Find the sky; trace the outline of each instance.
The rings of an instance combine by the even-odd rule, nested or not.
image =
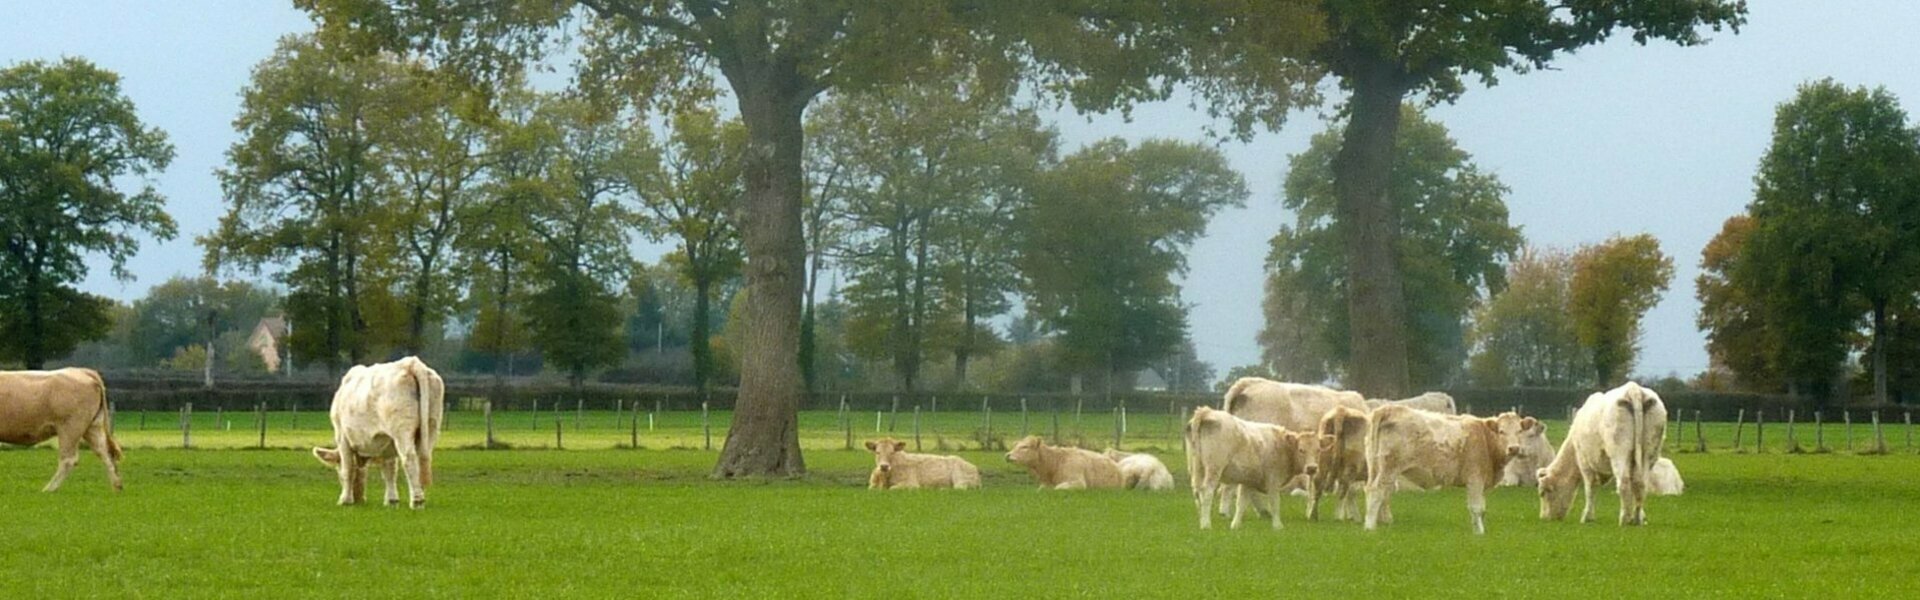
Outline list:
[[[1721,31],[1705,46],[1685,48],[1658,42],[1642,47],[1623,36],[1556,61],[1551,70],[1504,75],[1497,87],[1474,86],[1455,103],[1432,108],[1429,116],[1445,124],[1477,164],[1509,185],[1510,218],[1533,244],[1569,247],[1642,232],[1655,235],[1677,266],[1671,289],[1645,321],[1638,373],[1690,375],[1707,367],[1703,336],[1694,325],[1693,283],[1701,250],[1726,218],[1740,212],[1751,197],[1753,173],[1770,138],[1773,110],[1805,82],[1829,77],[1848,85],[1882,86],[1909,103],[1920,102],[1920,39],[1908,30],[1920,20],[1920,3],[1903,0],[1856,0],[1840,3],[1750,0],[1750,21],[1738,35]],[[311,21],[288,2],[271,0],[0,0],[0,67],[27,60],[80,56],[118,73],[144,121],[169,133],[178,155],[169,170],[153,179],[182,233],[171,242],[148,241],[126,267],[138,279],[118,282],[97,257],[82,290],[130,301],[173,275],[199,274],[201,253],[193,239],[213,230],[223,209],[215,173],[237,136],[231,126],[253,65],[270,55],[279,36],[312,29]],[[1326,127],[1320,110],[1297,113],[1280,132],[1262,133],[1250,142],[1217,142],[1253,192],[1245,207],[1220,213],[1192,249],[1183,288],[1199,358],[1221,370],[1258,361],[1262,270],[1269,238],[1292,218],[1278,203],[1287,157],[1305,149],[1308,138]],[[1052,114],[1068,150],[1105,137],[1205,139],[1209,117],[1178,101],[1137,107],[1130,120],[1113,115]],[[650,262],[664,247],[642,244],[637,251]]]

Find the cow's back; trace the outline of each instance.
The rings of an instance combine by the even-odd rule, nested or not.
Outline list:
[[[67,368],[51,371],[0,371],[0,442],[21,445],[31,445],[53,438],[62,429],[85,431],[86,426],[104,410],[101,379],[96,371],[82,368]]]
[[[1364,397],[1355,392],[1335,390],[1317,385],[1289,383],[1256,378],[1242,378],[1231,387],[1224,401],[1228,412],[1244,420],[1278,425],[1292,431],[1315,431],[1321,417],[1336,406],[1344,406],[1362,411],[1368,410]]]

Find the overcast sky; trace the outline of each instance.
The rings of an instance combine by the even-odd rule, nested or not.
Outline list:
[[[1706,47],[1636,46],[1622,38],[1560,60],[1551,71],[1506,76],[1497,88],[1473,88],[1457,103],[1432,110],[1483,169],[1497,174],[1511,189],[1511,218],[1534,244],[1573,246],[1619,234],[1653,233],[1678,266],[1673,288],[1648,318],[1639,373],[1694,373],[1706,367],[1703,337],[1694,326],[1693,284],[1700,250],[1725,218],[1739,212],[1751,196],[1753,171],[1768,141],[1773,110],[1803,82],[1828,76],[1848,85],[1884,86],[1908,103],[1920,102],[1920,38],[1910,32],[1920,20],[1920,3],[1902,0],[1827,2],[1753,0],[1751,20],[1741,34],[1720,33]],[[282,0],[0,0],[0,65],[78,55],[120,74],[144,121],[168,132],[179,154],[170,169],[155,180],[183,234],[169,243],[148,243],[128,265],[138,280],[116,282],[98,259],[82,289],[122,299],[136,298],[171,275],[198,273],[201,254],[192,239],[213,229],[223,208],[214,174],[235,136],[231,126],[252,66],[270,54],[278,36],[311,29],[309,19]],[[1191,253],[1185,296],[1193,304],[1192,329],[1201,358],[1220,368],[1257,361],[1261,270],[1269,237],[1290,217],[1279,208],[1278,195],[1287,156],[1304,149],[1308,138],[1325,127],[1317,113],[1297,114],[1284,131],[1221,146],[1254,192],[1246,207],[1220,214]],[[1131,122],[1108,116],[1059,115],[1056,121],[1070,148],[1107,136],[1201,139],[1208,119],[1178,102],[1139,108]]]

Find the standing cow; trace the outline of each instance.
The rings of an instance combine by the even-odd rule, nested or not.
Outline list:
[[[366,469],[370,462],[379,462],[386,485],[386,501],[390,506],[398,503],[394,459],[398,460],[408,482],[411,508],[424,508],[426,487],[431,484],[431,455],[444,419],[444,382],[438,374],[415,356],[392,362],[352,368],[345,376],[332,401],[330,416],[334,429],[335,448],[313,448],[314,456],[337,469],[342,489],[339,505],[355,504],[364,500]]]
[[[1333,442],[1310,431],[1292,432],[1280,426],[1246,420],[1202,406],[1196,408],[1185,429],[1185,442],[1200,527],[1210,529],[1214,495],[1227,486],[1234,486],[1237,497],[1230,527],[1237,529],[1242,522],[1250,488],[1263,494],[1262,498],[1271,503],[1268,511],[1275,529],[1282,527],[1278,500],[1291,488],[1311,488],[1321,453]]]
[[[79,445],[84,441],[104,462],[112,488],[117,492],[123,488],[116,464],[122,457],[122,451],[111,435],[110,411],[102,378],[92,369],[67,368],[54,371],[32,371],[0,372],[0,444],[32,445],[57,437],[59,460],[56,473],[42,491],[51,492],[59,488],[79,459]]]
[[[1243,377],[1235,381],[1224,395],[1222,408],[1234,416],[1249,421],[1273,424],[1295,432],[1316,432],[1322,417],[1335,407],[1344,407],[1366,412],[1368,407],[1363,396],[1357,392],[1337,390],[1317,385],[1281,382],[1258,377]],[[1239,495],[1222,495],[1220,514],[1226,515]],[[1269,502],[1256,493],[1253,497],[1262,511]]]
[[[1538,420],[1508,412],[1493,418],[1481,418],[1464,415],[1446,415],[1390,404],[1370,413],[1366,442],[1367,472],[1365,529],[1373,530],[1380,523],[1391,523],[1391,494],[1402,480],[1420,488],[1465,487],[1474,532],[1484,534],[1485,491],[1495,486],[1506,463],[1519,452],[1526,436],[1541,429]]]
[[[1337,495],[1336,518],[1344,521],[1357,518],[1360,512],[1354,491],[1365,485],[1367,474],[1365,442],[1369,412],[1342,406],[1329,410],[1317,427],[1318,434],[1332,442],[1320,459],[1319,474],[1310,493],[1308,516],[1309,520],[1318,520],[1320,498],[1329,492]]]
[[[1459,413],[1454,399],[1448,394],[1441,392],[1430,391],[1414,397],[1398,400],[1386,400],[1370,399],[1365,402],[1371,410],[1390,404],[1399,405],[1451,415]]]
[[[1633,382],[1628,382],[1615,389],[1591,395],[1577,412],[1558,453],[1550,464],[1537,472],[1542,520],[1561,520],[1569,510],[1576,484],[1584,489],[1585,506],[1581,520],[1588,523],[1594,520],[1593,486],[1616,480],[1621,503],[1619,521],[1620,525],[1639,525],[1645,522],[1644,504],[1651,470],[1660,460],[1668,412],[1658,394]]]

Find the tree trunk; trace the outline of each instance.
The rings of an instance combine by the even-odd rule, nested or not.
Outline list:
[[[696,392],[705,398],[711,375],[710,315],[711,309],[711,282],[709,277],[702,275],[694,278],[695,298],[695,307],[692,321],[689,347],[693,363],[693,373]]]
[[[1404,86],[1396,66],[1374,59],[1346,78],[1353,91],[1348,101],[1349,121],[1344,129],[1342,146],[1333,161],[1339,220],[1346,262],[1351,345],[1348,387],[1371,397],[1404,398],[1409,386],[1403,285],[1396,254],[1399,231],[1398,209],[1387,196]]]
[[[1887,360],[1888,331],[1887,322],[1887,302],[1883,300],[1874,300],[1872,309],[1873,329],[1872,350],[1873,386],[1873,399],[1877,405],[1886,405],[1889,399]]]
[[[803,294],[805,249],[801,229],[803,111],[810,96],[779,85],[768,68],[746,69],[737,65],[728,75],[750,138],[744,161],[745,197],[740,215],[742,243],[746,259],[743,277],[748,296],[741,382],[730,429],[712,476],[722,478],[749,476],[797,476],[806,473],[797,435],[797,412],[804,392],[798,359],[801,299]]]
[[[24,308],[26,325],[23,343],[23,363],[27,370],[41,370],[47,358],[44,344],[46,325],[45,309],[42,299],[40,261],[35,260],[25,275],[25,296]]]

